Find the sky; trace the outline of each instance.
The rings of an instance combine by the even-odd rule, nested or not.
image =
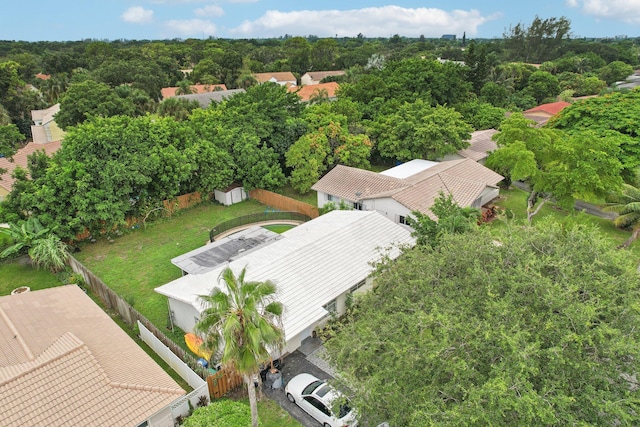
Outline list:
[[[149,40],[197,38],[268,38],[284,36],[354,37],[361,33],[366,37],[389,37],[396,34],[401,36],[437,38],[445,34],[466,35],[466,39],[481,38],[501,38],[506,29],[519,23],[528,26],[536,15],[543,19],[563,16],[571,21],[571,29],[573,37],[591,37],[640,36],[640,0],[436,0],[430,1],[396,0],[363,1],[359,0],[328,0],[320,1],[296,0],[58,0],[30,0],[27,5],[17,1],[6,1],[0,9],[0,40],[47,41],[72,41],[88,39],[107,40]]]

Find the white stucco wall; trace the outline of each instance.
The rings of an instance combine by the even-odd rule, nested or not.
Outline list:
[[[200,317],[200,313],[191,305],[168,297],[169,305],[172,315],[173,325],[178,327],[185,332],[192,332],[196,323],[196,319]]]
[[[480,196],[472,206],[476,208],[479,208],[491,202],[491,201],[499,196],[499,188],[486,187]]]
[[[411,211],[403,205],[391,198],[381,198],[377,199],[368,199],[361,202],[363,209],[369,211],[375,210],[382,214],[394,222],[399,224],[399,217],[402,216],[406,217],[410,215]],[[317,203],[319,208],[330,202],[328,193],[317,192]],[[342,200],[349,206],[353,206],[353,201],[345,200],[335,196],[333,196],[333,200],[331,202],[338,206]]]

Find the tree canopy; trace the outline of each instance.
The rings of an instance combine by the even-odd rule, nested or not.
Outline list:
[[[639,408],[636,377],[640,367],[639,320],[640,281],[632,261],[596,230],[578,226],[563,226],[546,220],[535,227],[508,226],[499,237],[483,227],[462,235],[445,234],[435,250],[410,249],[393,264],[380,266],[373,291],[357,300],[349,321],[326,344],[329,355],[353,391],[353,403],[373,426],[384,420],[391,425],[414,426],[439,425],[449,426],[614,425],[634,424]]]

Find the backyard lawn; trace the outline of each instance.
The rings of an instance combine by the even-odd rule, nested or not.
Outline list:
[[[47,270],[37,270],[32,267],[24,256],[16,260],[7,261],[0,263],[0,296],[8,295],[15,289],[22,286],[26,286],[33,290],[43,289],[61,285],[61,283],[58,278]]]
[[[554,220],[560,223],[578,223],[596,227],[609,237],[614,240],[616,245],[621,244],[630,236],[630,232],[621,230],[614,226],[612,221],[607,219],[602,218],[575,211],[570,215],[567,211],[561,210],[550,203],[544,205],[539,213],[533,217],[532,221],[534,224],[546,217],[553,217]],[[526,211],[528,192],[516,188],[507,190],[503,189],[500,190],[500,198],[494,204],[504,209],[506,217],[514,220],[518,223],[522,223],[526,222]],[[629,255],[640,261],[640,242],[634,242],[628,250]],[[507,226],[503,221],[493,221],[491,226],[502,227]]]
[[[113,239],[111,244],[107,239],[100,239],[95,243],[82,244],[80,252],[74,256],[94,273],[108,286],[157,326],[163,330],[167,325],[168,315],[167,298],[154,292],[154,288],[164,284],[181,276],[180,270],[171,263],[171,259],[204,245],[208,240],[210,230],[219,223],[244,215],[265,211],[265,206],[250,200],[227,207],[210,203],[205,203],[190,209],[174,214],[172,218],[151,223],[147,226]]]

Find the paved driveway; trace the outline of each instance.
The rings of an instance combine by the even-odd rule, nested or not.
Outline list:
[[[302,373],[309,373],[322,380],[332,379],[331,375],[309,360],[308,357],[313,361],[320,344],[319,340],[305,347],[305,345],[288,356],[283,360],[282,373],[285,386],[295,375]],[[264,390],[265,395],[278,403],[305,427],[318,427],[322,425],[301,409],[295,404],[288,401],[284,391],[284,387],[279,389],[271,389],[265,385]]]

